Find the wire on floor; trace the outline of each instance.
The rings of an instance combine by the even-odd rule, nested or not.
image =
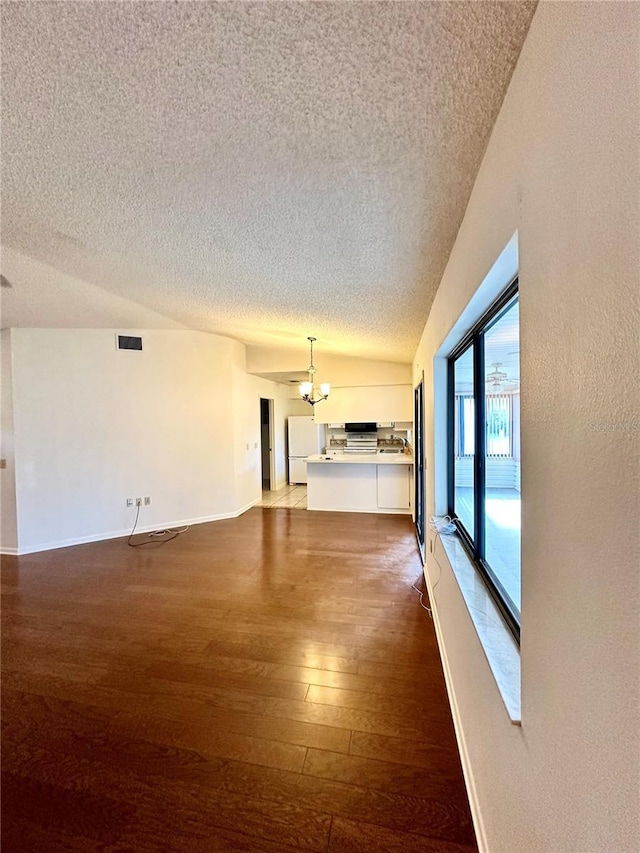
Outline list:
[[[133,537],[138,523],[140,510],[140,504],[136,509],[136,516],[133,528],[128,538],[127,544],[131,547],[139,547],[153,544],[158,545],[162,545],[168,542],[189,530],[189,525],[179,529],[166,528],[150,532],[146,535],[151,538],[150,541],[131,542]],[[160,537],[168,537],[161,540]]]
[[[433,618],[432,612],[431,608],[423,603],[424,594],[427,590],[421,590],[415,585],[421,580],[426,583],[423,575],[420,575],[412,585],[412,587],[415,591],[419,593],[420,597],[419,602],[420,606],[428,612],[430,617]]]
[[[456,533],[456,527],[451,517],[447,515],[443,517],[430,516],[429,527],[436,533],[436,540],[443,535],[450,535]],[[424,594],[426,591],[426,580],[422,574],[412,585],[413,589],[420,594],[420,606],[428,612],[430,617],[433,619],[432,609],[423,603]],[[438,578],[431,588],[432,594],[439,582],[442,574],[442,567],[433,553],[433,560],[438,565],[439,571]],[[416,585],[421,579],[425,584],[425,590],[420,590]]]
[[[455,524],[450,516],[447,515],[442,517],[431,516],[429,524],[431,529],[436,533],[435,540],[436,544],[439,538],[442,544],[442,535],[452,535],[456,533],[457,529]],[[432,555],[433,560],[439,568],[438,576],[431,588],[432,594],[440,581],[442,574],[442,567],[435,555],[435,543]]]

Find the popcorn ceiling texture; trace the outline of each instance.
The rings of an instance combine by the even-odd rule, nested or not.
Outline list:
[[[254,344],[291,345],[314,333],[324,351],[401,361],[411,360],[461,220],[486,144],[535,9],[530,2],[78,3],[23,2],[2,4],[2,239],[5,244],[64,273],[129,299],[189,327],[226,334]]]

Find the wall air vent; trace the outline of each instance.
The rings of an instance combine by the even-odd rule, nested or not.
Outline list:
[[[117,335],[117,348],[123,350],[133,350],[142,351],[142,338],[137,336]]]

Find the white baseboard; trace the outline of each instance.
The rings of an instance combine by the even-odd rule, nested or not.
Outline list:
[[[41,543],[23,548],[6,548],[0,547],[0,554],[18,556],[79,545],[129,536],[131,532],[131,527],[121,530],[105,532],[91,535]],[[169,522],[137,526],[136,535],[140,533],[147,533],[157,530],[195,525],[215,521],[238,517],[260,502],[261,497],[232,512],[187,519],[176,520]]]
[[[238,517],[243,514],[250,509],[257,505],[261,503],[262,499],[262,494],[261,494],[250,502],[238,510],[231,514],[225,515],[218,518],[211,520],[221,520],[224,518],[233,518]]]
[[[452,678],[440,625],[435,597],[432,592],[428,571],[425,564],[424,571],[425,581],[427,588],[437,639],[454,726],[469,802],[479,853],[488,853],[486,834],[480,808],[472,769]]]

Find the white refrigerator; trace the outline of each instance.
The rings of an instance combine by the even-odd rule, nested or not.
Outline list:
[[[288,456],[289,484],[307,483],[307,468],[305,458],[311,455],[321,453],[324,442],[324,426],[316,424],[314,416],[291,416],[288,420]]]

